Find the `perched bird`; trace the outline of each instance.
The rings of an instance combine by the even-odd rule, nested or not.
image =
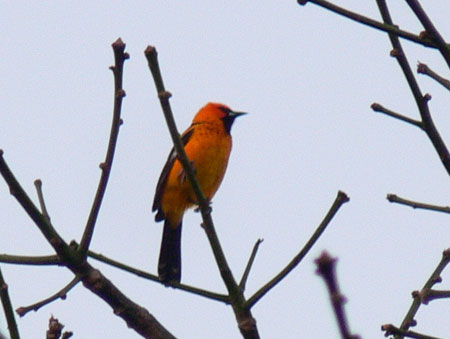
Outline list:
[[[187,155],[194,168],[195,172],[206,198],[210,201],[220,186],[226,170],[232,145],[230,131],[235,118],[245,114],[241,112],[235,112],[225,105],[217,103],[208,103],[196,114],[190,127],[182,134],[181,138]],[[172,149],[158,181],[153,204],[152,211],[157,211],[154,219],[158,222],[164,220],[164,226],[158,266],[158,273],[161,281],[166,282],[174,281],[179,282],[181,278],[181,236],[183,215],[187,209],[195,206],[197,199],[195,194],[180,162],[177,158],[176,151]]]

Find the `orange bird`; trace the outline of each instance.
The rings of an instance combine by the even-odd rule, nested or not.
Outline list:
[[[196,114],[190,127],[182,134],[181,138],[187,155],[194,167],[198,180],[207,199],[211,200],[218,189],[224,176],[232,146],[232,139],[230,131],[235,118],[245,114],[241,112],[235,112],[225,105],[217,103],[209,103]],[[174,281],[179,282],[181,278],[181,235],[183,215],[187,209],[196,205],[197,198],[185,173],[181,163],[177,158],[176,151],[172,149],[158,181],[153,204],[152,211],[157,211],[154,219],[158,222],[164,220],[164,227],[158,266],[159,279],[164,282]]]

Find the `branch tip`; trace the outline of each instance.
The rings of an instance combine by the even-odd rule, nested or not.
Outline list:
[[[428,66],[427,65],[422,63],[419,61],[417,65],[417,72],[420,74],[427,74],[428,68]]]
[[[121,51],[119,50],[123,51],[125,49],[126,45],[122,40],[120,37],[112,44],[113,49],[116,50]]]
[[[373,111],[377,112],[381,112],[382,110],[382,106],[378,103],[372,103],[372,105],[370,106]]]
[[[338,192],[338,198],[342,203],[346,203],[346,202],[350,201],[350,197],[344,192],[340,190]]]
[[[316,273],[320,275],[324,276],[330,273],[334,268],[337,258],[335,258],[331,257],[327,251],[323,251],[319,257],[313,261],[317,264],[317,268]]]
[[[430,101],[432,98],[432,96],[428,93],[427,93],[423,96],[423,100],[426,102]]]
[[[445,260],[450,260],[450,248],[447,249],[443,251],[443,256]]]
[[[145,55],[148,56],[156,57],[157,55],[157,51],[155,47],[150,45],[148,45],[144,52]]]
[[[298,4],[303,6],[307,4],[308,0],[298,0],[298,2],[297,0]]]

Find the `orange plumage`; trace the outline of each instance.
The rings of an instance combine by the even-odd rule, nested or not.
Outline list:
[[[187,156],[193,165],[198,179],[204,193],[208,200],[211,200],[218,189],[224,176],[232,146],[230,131],[235,118],[246,113],[234,112],[226,105],[215,103],[209,103],[196,114],[191,125],[181,136]],[[155,216],[156,221],[165,220],[158,267],[158,273],[161,280],[165,282],[172,281],[181,281],[181,232],[183,215],[187,209],[196,205],[196,197],[180,162],[176,157],[174,149],[172,149],[159,179],[156,190],[152,210],[158,212]]]

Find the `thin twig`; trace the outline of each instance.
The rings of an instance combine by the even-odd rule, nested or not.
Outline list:
[[[3,156],[3,152],[0,148],[0,173],[9,187],[11,193],[38,227],[64,264],[69,269],[76,275],[82,277],[83,285],[93,293],[107,303],[112,309],[116,315],[124,320],[128,327],[145,337],[158,338],[175,338],[169,331],[160,324],[156,318],[149,313],[146,309],[132,301],[125,295],[109,280],[98,270],[91,266],[74,248],[70,247],[56,231],[51,224],[40,212],[23,189],[7,165]]]
[[[417,17],[421,22],[426,31],[432,38],[435,42],[438,48],[445,60],[448,66],[450,67],[450,48],[434,25],[425,12],[417,0],[406,0],[406,1]]]
[[[79,276],[75,276],[72,281],[59,291],[53,295],[41,301],[36,303],[29,306],[23,307],[18,308],[16,311],[19,315],[21,317],[25,316],[28,312],[32,311],[36,311],[40,309],[42,307],[58,299],[60,299],[65,300],[67,296],[67,293],[81,281],[81,277]]]
[[[394,194],[387,194],[387,200],[392,203],[396,203],[404,205],[409,206],[415,209],[423,209],[441,212],[446,213],[450,213],[450,207],[448,206],[440,206],[423,203],[410,200],[402,198]]]
[[[438,82],[439,83],[447,89],[450,90],[450,80],[447,79],[442,77],[436,73],[430,68],[425,64],[419,62],[417,67],[417,71],[419,74],[423,74],[427,75]]]
[[[450,248],[443,252],[442,258],[440,262],[423,287],[422,290],[431,289],[436,283],[440,281],[440,276],[442,272],[450,262]],[[417,324],[414,318],[421,304],[421,300],[418,293],[413,293],[413,302],[404,319],[401,324],[400,329],[404,330],[408,330],[412,325]],[[396,339],[400,339],[404,337],[400,336],[395,336]]]
[[[386,108],[380,104],[376,103],[372,103],[371,107],[373,111],[382,113],[397,119],[411,124],[423,130],[423,126],[422,122],[414,119],[412,119],[401,114],[395,112]]]
[[[122,263],[102,255],[89,250],[88,252],[88,256],[109,265],[120,269],[133,274],[139,277],[157,282],[163,284],[157,276]],[[169,286],[188,292],[211,299],[225,303],[225,304],[229,304],[228,296],[221,294],[201,289],[188,285],[180,283],[175,283],[173,282],[168,284]]]
[[[446,299],[450,298],[450,290],[443,290],[425,289],[421,290],[423,291],[418,292],[421,302],[426,305],[431,301],[439,299]]]
[[[109,176],[110,175],[116,147],[120,127],[122,123],[121,115],[122,103],[123,99],[125,96],[125,92],[122,86],[123,78],[123,69],[125,60],[129,59],[129,54],[124,52],[126,44],[119,38],[112,45],[115,58],[115,65],[110,67],[114,75],[114,84],[115,82],[113,116],[109,141],[105,160],[100,166],[102,173],[94,200],[80,244],[79,251],[85,259],[92,238],[96,222],[108,182]]]
[[[40,204],[41,210],[42,215],[46,218],[47,218],[50,223],[51,220],[49,214],[47,210],[43,194],[42,187],[42,182],[40,179],[36,179],[34,183],[37,191],[38,199]]]
[[[177,156],[182,165],[194,192],[202,215],[204,229],[206,233],[222,278],[229,294],[229,299],[235,313],[238,323],[239,328],[244,338],[259,338],[258,330],[254,319],[249,309],[244,306],[246,301],[244,296],[237,283],[227,262],[216,232],[214,226],[211,214],[211,208],[208,200],[204,194],[199,183],[192,165],[187,156],[177,129],[169,101],[171,94],[165,89],[158,61],[156,48],[152,46],[148,46],[144,53],[147,59],[149,67],[153,77],[158,96],[174,146]]]
[[[428,106],[428,102],[431,98],[429,94],[423,95],[413,73],[397,35],[389,33],[389,37],[393,48],[391,52],[391,56],[395,57],[401,68],[416,102],[416,104],[420,113],[422,125],[424,130],[431,141],[441,161],[446,169],[448,174],[450,174],[450,154],[433,121]],[[387,6],[385,0],[377,0],[377,4],[383,19],[386,24],[393,25],[391,17]]]
[[[336,318],[341,335],[342,338],[347,339],[355,339],[360,337],[356,335],[351,335],[344,307],[346,300],[340,291],[336,274],[336,258],[332,258],[326,251],[323,251],[319,258],[315,260],[317,267],[316,273],[320,275],[325,281]]]
[[[83,285],[92,292],[103,300],[114,310],[115,314],[122,318],[131,329],[144,336],[158,338],[174,338],[146,309],[135,303],[126,296],[99,271],[95,269],[88,263],[71,247],[70,248],[48,221],[42,215],[23,189],[7,165],[4,159],[2,150],[0,148],[0,172],[8,185],[12,194],[39,228],[47,240],[61,259],[65,266],[75,274],[83,277]]]
[[[434,41],[425,37],[422,37],[400,29],[396,26],[391,24],[383,23],[377,21],[357,13],[355,13],[343,8],[324,0],[298,0],[299,5],[304,5],[309,2],[313,3],[319,6],[329,10],[335,13],[357,22],[379,30],[385,32],[394,34],[400,37],[405,39],[422,45],[426,47],[435,48],[437,49],[438,47]]]
[[[9,186],[10,192],[16,199],[34,222],[47,240],[57,253],[65,258],[69,262],[75,263],[79,259],[75,252],[72,250],[64,240],[56,231],[48,219],[43,216],[42,214],[34,204],[15,177],[6,162],[3,155],[3,152],[0,148],[0,172],[8,186]]]
[[[255,259],[259,246],[263,241],[263,239],[258,239],[255,244],[243,274],[241,280],[239,284],[239,287],[244,293],[245,289],[247,280],[251,269]]]
[[[2,274],[1,269],[0,270],[0,297],[5,315],[11,339],[19,339],[20,337],[11,301],[9,295],[8,290],[8,286],[5,281]],[[1,333],[0,336],[1,338]]]
[[[385,331],[385,337],[392,335],[398,336],[405,337],[420,339],[444,339],[442,338],[434,337],[426,335],[413,331],[406,330],[398,328],[391,324],[386,324],[381,326],[382,331]]]
[[[60,259],[57,255],[39,256],[22,256],[16,255],[0,254],[0,262],[4,263],[24,265],[50,266],[55,265],[59,265],[59,266],[63,265]]]
[[[251,308],[270,290],[289,274],[301,261],[306,255],[310,250],[315,243],[319,238],[340,208],[343,204],[349,201],[348,197],[343,191],[339,191],[336,198],[327,214],[316,230],[308,241],[302,249],[291,261],[286,267],[271,280],[266,284],[259,289],[253,296],[248,299],[247,303],[247,307]]]

